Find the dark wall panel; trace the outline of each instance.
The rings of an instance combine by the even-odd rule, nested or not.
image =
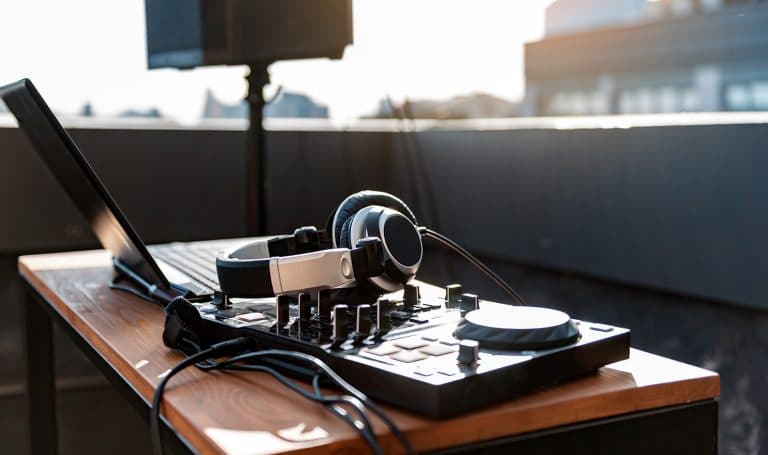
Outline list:
[[[69,129],[71,135],[144,240],[153,243],[175,240],[187,240],[217,237],[235,237],[245,235],[245,133],[241,131]],[[0,211],[5,215],[0,231],[0,251],[15,252],[69,249],[96,246],[95,240],[74,206],[66,197],[49,171],[17,129],[0,129]]]
[[[763,175],[768,167],[768,156],[764,152],[768,139],[768,127],[761,125],[733,125],[591,130],[542,130],[489,132],[431,131],[420,135],[439,200],[439,209],[445,232],[482,254],[699,296],[741,303],[763,305],[768,286],[763,274],[768,268],[767,246],[764,234],[768,228],[768,183]]]
[[[268,230],[272,233],[292,232],[296,227],[307,225],[323,227],[331,211],[349,194],[365,189],[393,190],[390,180],[391,170],[391,146],[392,134],[387,132],[322,132],[270,131],[267,136],[267,159],[269,164],[268,205],[269,217]]]
[[[395,192],[415,209],[420,218],[481,254],[697,296],[764,307],[768,284],[763,276],[768,267],[768,180],[762,177],[768,167],[768,126],[761,124],[674,126],[615,129],[541,129],[485,131],[428,130],[418,134],[429,179],[435,188],[439,219],[431,219],[421,175],[421,191],[413,191],[413,165],[398,133],[361,131],[270,131],[267,136],[269,232],[283,233],[305,224],[323,225],[329,213],[346,195],[367,187]],[[244,131],[156,130],[73,130],[73,135],[141,234],[150,242],[244,235]],[[16,129],[0,129],[2,166],[0,170],[0,209],[7,216],[0,230],[0,251],[58,250],[93,245],[86,228]]]
[[[55,249],[75,248],[95,244],[95,240],[74,206],[59,187],[41,159],[35,154],[23,135],[18,129],[0,129],[0,212],[2,216],[0,227],[0,251],[5,252],[19,252],[41,250],[48,248]]]
[[[390,132],[269,131],[268,138],[270,232],[285,232],[299,225],[324,223],[328,211],[349,193],[368,187],[391,191],[403,197],[430,226],[438,221],[443,231],[472,250],[492,257],[488,263],[532,304],[561,308],[576,317],[631,327],[636,347],[719,371],[723,379],[720,449],[724,453],[762,453],[765,448],[766,394],[764,390],[767,312],[713,304],[709,301],[585,279],[592,276],[765,308],[765,233],[768,226],[768,183],[765,178],[767,125],[720,125],[716,126],[616,129],[468,131],[431,130],[418,135],[438,198],[439,221],[425,213],[426,197],[416,198],[411,185],[412,166],[400,137]],[[231,236],[244,234],[243,172],[244,131],[164,131],[76,130],[72,133],[147,241]],[[17,422],[21,374],[17,302],[21,295],[13,255],[20,251],[70,249],[89,241],[84,233],[74,234],[81,220],[16,129],[0,129],[0,291],[8,308],[0,327],[0,384],[6,387],[0,403],[0,421]],[[453,255],[432,245],[419,276],[440,284],[458,281],[485,298],[504,299],[504,295],[483,276]],[[88,413],[82,406],[66,407],[66,396],[60,418],[69,423],[97,417],[103,425],[86,451],[101,453],[112,431],[121,431],[135,442],[146,436],[146,429],[124,425],[117,397]],[[75,378],[95,373],[63,337],[57,345],[58,377]],[[6,447],[23,447],[22,432],[10,430]],[[516,263],[536,264],[553,270],[522,266]],[[555,270],[573,270],[583,276],[559,273]],[[91,388],[78,393],[98,398]]]

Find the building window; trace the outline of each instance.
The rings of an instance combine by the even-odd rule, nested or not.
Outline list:
[[[732,83],[726,86],[724,95],[725,99],[726,109],[734,111],[743,111],[768,110],[768,81],[764,80],[750,82]]]
[[[638,105],[640,113],[650,113],[654,112],[654,91],[648,88],[644,88],[639,90],[637,94],[638,98]]]
[[[683,91],[682,102],[682,110],[687,112],[691,112],[698,111],[700,103],[699,96],[698,92],[693,88],[687,88]]]
[[[663,87],[658,90],[658,111],[665,113],[679,112],[682,108],[679,95],[677,89],[673,87]]]
[[[759,110],[764,110],[768,111],[768,81],[758,81],[752,83],[752,97],[754,105],[754,109]]]
[[[627,114],[635,111],[633,103],[634,103],[633,93],[629,91],[622,91],[619,96],[618,107],[619,113]]]
[[[702,10],[707,12],[719,10],[723,5],[723,0],[699,0],[700,6]]]
[[[671,11],[674,16],[683,16],[691,14],[693,11],[693,0],[672,0],[670,3],[670,7]]]
[[[558,92],[551,96],[546,106],[546,115],[591,115],[610,114],[610,109],[609,100],[604,93],[597,91],[569,91],[565,92]]]
[[[748,84],[731,84],[727,86],[725,94],[725,101],[728,109],[737,111],[750,110],[752,102]]]

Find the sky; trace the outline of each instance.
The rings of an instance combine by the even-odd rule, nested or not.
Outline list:
[[[317,59],[276,62],[270,68],[271,83],[266,90],[268,97],[280,85],[284,89],[309,95],[316,101],[328,105],[333,121],[344,124],[374,111],[382,98],[388,95],[397,101],[404,99],[443,98],[474,92],[486,92],[512,100],[523,96],[523,42],[539,39],[543,33],[543,12],[550,0],[354,0],[354,44],[347,47],[342,60]],[[199,120],[206,90],[210,89],[217,98],[226,103],[236,103],[246,95],[245,66],[209,67],[183,71],[171,69],[146,70],[144,0],[6,0],[0,32],[0,84],[29,76],[56,112],[74,114],[88,101],[97,115],[115,115],[124,110],[157,107],[164,114],[186,124],[193,124]]]

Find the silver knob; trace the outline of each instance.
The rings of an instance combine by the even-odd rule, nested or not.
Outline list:
[[[479,358],[479,345],[478,341],[472,340],[461,340],[459,345],[458,362],[463,365],[468,366],[472,366],[476,365]]]

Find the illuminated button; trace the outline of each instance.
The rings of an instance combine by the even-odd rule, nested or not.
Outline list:
[[[396,353],[401,351],[401,349],[392,345],[388,344],[383,344],[373,348],[366,348],[362,351],[379,356],[385,356]]]
[[[419,351],[425,354],[432,356],[439,356],[454,352],[456,351],[456,348],[445,345],[437,344],[432,344],[425,347],[420,348]]]
[[[438,337],[429,335],[424,335],[426,336],[422,336],[422,339],[430,342],[433,342],[438,340]]]
[[[452,376],[458,374],[460,370],[456,367],[445,367],[438,370],[438,373],[448,376]]]
[[[426,359],[428,356],[418,351],[412,350],[404,350],[389,356],[391,359],[406,363],[410,363]]]
[[[450,346],[455,346],[459,345],[459,341],[455,339],[451,338],[449,339],[442,339],[439,341],[442,345],[443,344]]]
[[[425,346],[429,344],[428,342],[422,339],[414,337],[410,337],[412,338],[407,338],[399,340],[396,340],[393,344],[404,349],[410,350],[418,348]]]

